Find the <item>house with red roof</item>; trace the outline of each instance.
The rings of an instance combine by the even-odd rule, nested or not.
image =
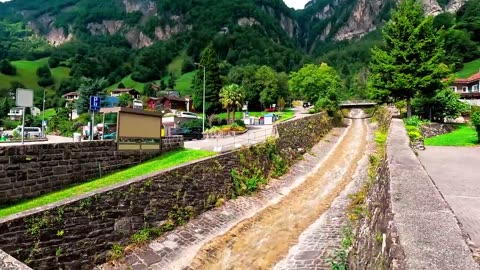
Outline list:
[[[151,97],[147,100],[147,104],[150,109],[153,110],[167,110],[167,109],[175,111],[189,111],[187,112],[193,111],[193,101],[191,98],[187,97],[181,97],[175,96],[169,95],[171,96],[157,97]]]
[[[460,94],[462,98],[467,99],[480,99],[480,71],[465,79],[456,79],[455,81],[450,87],[453,91]]]

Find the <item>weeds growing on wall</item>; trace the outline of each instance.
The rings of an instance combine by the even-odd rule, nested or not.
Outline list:
[[[231,171],[234,187],[234,195],[239,196],[256,192],[261,186],[267,184],[267,179],[271,177],[275,178],[283,175],[287,172],[290,165],[287,158],[286,159],[277,146],[277,140],[274,138],[269,138],[265,143],[248,148],[242,149],[239,153],[241,169],[234,169]]]
[[[342,230],[342,245],[336,252],[334,257],[331,261],[331,269],[336,270],[344,270],[348,269],[348,262],[347,258],[349,249],[354,245],[354,228],[360,220],[368,216],[368,211],[366,203],[366,199],[369,191],[373,184],[374,184],[381,161],[385,159],[386,147],[388,135],[388,132],[391,120],[391,113],[384,107],[379,107],[375,112],[372,121],[377,122],[377,128],[374,139],[376,147],[374,154],[369,155],[368,174],[368,178],[366,182],[357,193],[349,195],[350,201],[346,213],[348,219],[347,224]]]

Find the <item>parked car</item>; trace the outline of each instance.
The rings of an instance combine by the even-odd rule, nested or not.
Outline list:
[[[173,128],[175,129],[171,129],[171,135],[179,135],[183,136],[184,140],[191,140],[196,139],[198,140],[203,138],[203,135],[201,129],[180,128]]]
[[[39,137],[42,135],[41,128],[37,127],[25,127],[25,137]],[[4,136],[10,138],[14,137],[14,133],[17,133],[20,137],[22,133],[22,126],[18,126],[13,130],[8,131],[8,130],[3,132],[2,136]]]

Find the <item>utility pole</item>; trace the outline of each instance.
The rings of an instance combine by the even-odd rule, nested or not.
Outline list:
[[[206,81],[206,67],[203,65],[199,63],[194,63],[197,65],[201,67],[203,67],[203,76],[204,74],[203,83],[203,115],[202,120],[203,118],[202,125],[202,133],[206,132],[205,131],[205,120],[206,116],[205,111],[205,99]]]

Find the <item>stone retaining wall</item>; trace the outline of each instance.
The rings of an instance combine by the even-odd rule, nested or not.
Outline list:
[[[104,263],[110,250],[114,244],[124,245],[130,242],[132,234],[144,228],[159,227],[169,219],[186,219],[190,216],[199,214],[213,207],[217,201],[231,199],[233,192],[232,170],[241,168],[246,155],[254,155],[264,168],[261,172],[267,177],[273,161],[268,159],[268,154],[265,150],[265,143],[254,146],[195,162],[165,171],[138,178],[58,203],[5,218],[0,220],[0,248],[16,258],[37,269],[92,269],[95,264]],[[287,123],[279,125],[281,132],[276,146],[285,154],[290,154],[295,147],[305,147],[320,139],[332,128],[332,123],[321,114],[296,120],[297,124]],[[288,129],[296,125],[304,127],[300,132]],[[284,158],[291,162],[298,157],[285,155]]]
[[[134,165],[159,155],[160,151],[117,151],[117,144],[113,141],[95,141],[91,142],[48,144],[0,147],[0,205],[11,203],[17,200],[35,197],[39,195],[61,189],[72,184],[85,181],[108,173]],[[167,138],[163,151],[168,151],[176,148],[183,147],[183,140]]]
[[[456,129],[455,125],[450,124],[430,123],[429,124],[425,124],[421,126],[421,131],[424,138],[428,138],[433,137],[444,134],[449,133],[455,130]]]

